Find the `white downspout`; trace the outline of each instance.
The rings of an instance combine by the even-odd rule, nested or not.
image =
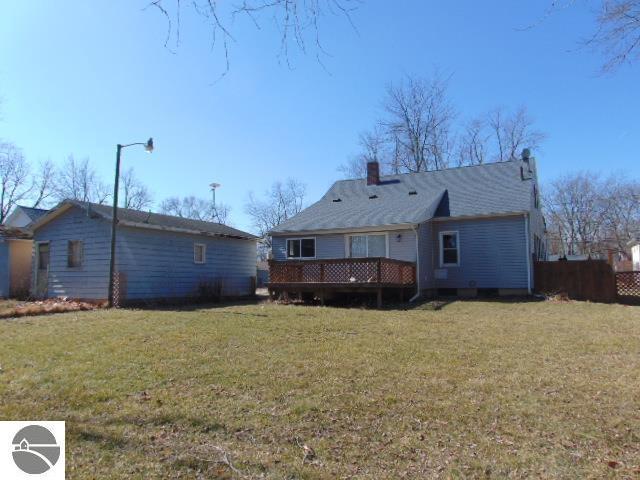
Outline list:
[[[419,239],[419,235],[418,230],[415,225],[412,228],[415,234],[416,244],[416,287],[417,289],[416,294],[408,301],[411,303],[418,299],[421,295],[420,282],[421,277],[420,266],[420,258]]]
[[[529,226],[529,222],[528,213],[524,213],[525,228],[526,244],[527,278],[527,286],[528,294],[530,295],[532,294],[531,279],[531,260],[530,243]]]

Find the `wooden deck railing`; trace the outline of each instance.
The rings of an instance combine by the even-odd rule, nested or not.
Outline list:
[[[269,261],[269,274],[270,284],[362,284],[383,286],[400,285],[415,285],[416,273],[415,263],[385,258],[344,258],[342,259],[305,260]]]

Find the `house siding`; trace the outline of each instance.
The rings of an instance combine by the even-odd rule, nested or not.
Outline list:
[[[180,298],[198,295],[200,285],[206,283],[211,284],[220,281],[222,285],[222,294],[228,296],[242,296],[252,294],[252,277],[256,276],[256,241],[193,235],[131,228],[122,228],[118,234],[118,270],[126,272],[126,299]],[[194,263],[194,243],[206,244],[206,261],[203,265]]]
[[[110,224],[104,220],[89,218],[86,212],[74,207],[40,228],[34,234],[34,249],[37,242],[50,242],[50,260],[47,297],[64,297],[88,299],[106,299],[108,290],[108,280],[110,249]],[[71,268],[67,267],[68,255],[68,240],[83,240],[83,263],[81,267]],[[32,277],[35,281],[36,262],[34,260]]]
[[[427,257],[430,253],[432,267],[428,273],[428,277],[422,288],[483,288],[524,289],[528,288],[527,275],[527,258],[529,254],[526,249],[525,216],[499,217],[488,219],[441,221],[432,222],[430,236],[425,235],[425,243],[421,250]],[[459,231],[460,266],[439,268],[439,233],[443,231]],[[433,270],[446,272],[446,278],[437,278]],[[430,246],[427,238],[430,238]]]
[[[126,273],[126,300],[160,299],[196,296],[200,282],[222,280],[224,295],[251,295],[252,277],[256,276],[256,242],[252,240],[231,239],[125,227],[119,227],[116,255],[116,271]],[[48,297],[66,296],[72,298],[95,299],[106,299],[108,295],[108,280],[110,249],[110,222],[103,219],[89,218],[82,209],[74,207],[38,229],[34,234],[34,243],[46,241],[50,242],[50,262],[48,288]],[[67,265],[68,240],[83,240],[83,266],[70,269]],[[202,243],[206,245],[206,264],[195,264],[193,260],[193,243]]]
[[[9,267],[10,273],[9,277],[10,281],[9,292],[10,296],[15,297],[27,297],[30,289],[31,277],[32,247],[33,242],[29,240],[11,240],[9,243]]]
[[[3,238],[0,238],[0,298],[9,297],[9,280],[10,276],[9,259],[9,244],[7,240]]]
[[[316,259],[328,259],[345,258],[346,254],[346,241],[345,237],[349,234],[320,234],[316,235],[295,236],[297,235],[277,236],[272,237],[272,245],[273,259],[281,261],[286,260],[286,240],[289,238],[307,238],[311,237],[316,238]],[[388,232],[389,252],[389,258],[415,262],[416,260],[416,252],[415,233],[411,230],[394,230]],[[370,233],[382,233],[379,231]]]

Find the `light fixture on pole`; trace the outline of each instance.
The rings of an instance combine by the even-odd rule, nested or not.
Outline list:
[[[212,191],[213,207],[215,211],[216,205],[216,189],[222,186],[218,183],[212,183],[211,182],[210,187]]]
[[[118,209],[119,174],[120,170],[121,149],[136,145],[142,145],[148,153],[152,153],[154,149],[153,137],[146,142],[144,143],[140,142],[123,145],[119,144],[117,146],[117,154],[115,174],[112,214],[111,240],[109,274],[108,295],[108,307],[110,308],[114,306],[114,277],[115,261],[116,239],[116,229],[118,221],[117,217]]]

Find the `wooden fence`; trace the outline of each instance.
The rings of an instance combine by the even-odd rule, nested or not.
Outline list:
[[[534,271],[535,291],[546,294],[562,294],[577,300],[586,300],[609,303],[616,302],[617,298],[615,275],[610,265],[604,260],[587,260],[583,261],[534,262]]]
[[[616,302],[625,303],[640,303],[640,272],[615,272],[609,263],[604,260],[587,260],[579,261],[534,262],[535,291],[544,294],[562,294],[571,299],[610,303]]]
[[[616,273],[616,284],[618,299],[621,303],[627,303],[640,304],[640,271],[626,271]]]

